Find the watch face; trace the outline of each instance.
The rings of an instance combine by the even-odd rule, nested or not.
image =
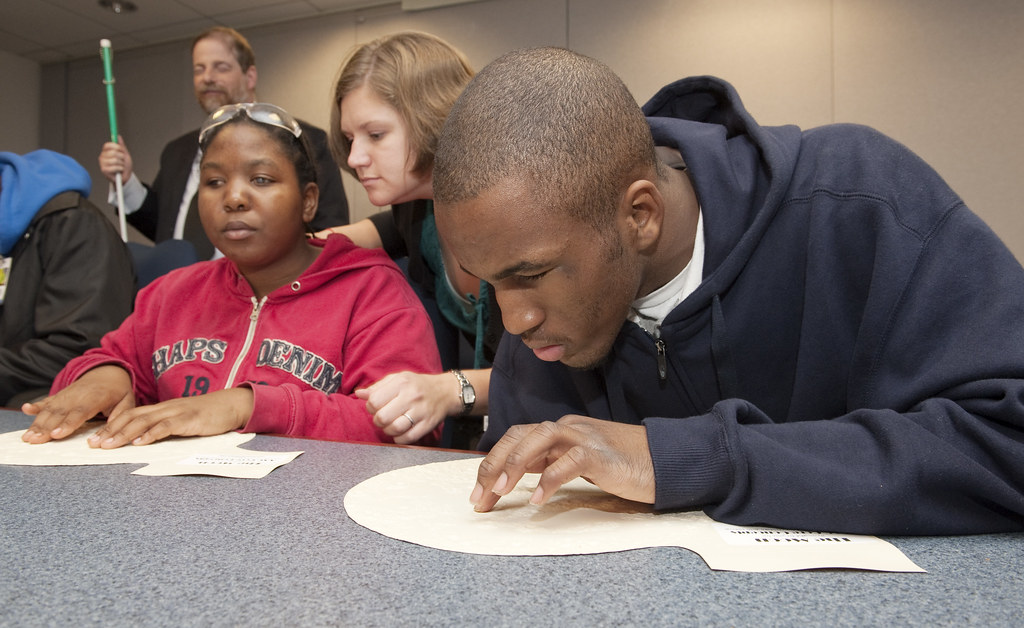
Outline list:
[[[470,405],[475,403],[475,390],[470,386],[463,386],[463,400],[464,404]]]

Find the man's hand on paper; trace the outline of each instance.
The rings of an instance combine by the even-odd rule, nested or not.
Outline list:
[[[470,501],[478,512],[489,512],[501,497],[510,493],[525,473],[542,473],[537,488],[530,499],[531,503],[541,504],[547,501],[561,485],[581,476],[605,491],[626,499],[651,504],[656,499],[653,465],[648,447],[645,428],[640,425],[629,425],[569,414],[556,422],[512,426],[481,462]]]
[[[37,417],[21,438],[26,442],[34,444],[44,443],[54,439],[63,439],[74,433],[83,423],[100,415],[112,417],[133,407],[135,403],[131,380],[127,371],[116,365],[104,365],[88,371],[70,385],[55,394],[35,403],[27,403],[22,406],[23,413]]]
[[[144,445],[172,436],[200,436],[217,435],[244,427],[252,414],[253,404],[253,391],[246,387],[222,390],[199,396],[173,399],[152,405],[135,407],[110,416],[106,424],[88,439],[89,446],[110,449],[120,447],[127,444]]]

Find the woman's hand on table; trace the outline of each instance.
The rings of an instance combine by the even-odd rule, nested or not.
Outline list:
[[[121,412],[109,418],[106,424],[87,440],[91,447],[109,449],[120,447],[127,444],[144,445],[172,436],[201,436],[221,434],[244,427],[252,415],[253,403],[253,391],[245,386],[213,392],[205,395],[173,399],[147,406],[141,406]]]
[[[134,407],[135,401],[130,374],[124,369],[114,365],[104,365],[90,370],[64,389],[37,402],[24,404],[21,409],[24,413],[35,417],[34,421],[22,436],[23,441],[34,444],[38,444],[70,436],[84,423],[99,415],[113,417]]]

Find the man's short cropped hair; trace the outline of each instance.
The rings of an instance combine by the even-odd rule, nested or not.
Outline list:
[[[438,144],[433,182],[436,206],[453,205],[473,198],[500,182],[512,178],[532,188],[531,195],[537,201],[566,210],[576,218],[601,230],[609,224],[621,195],[632,181],[659,173],[650,129],[638,104],[625,85],[611,69],[596,60],[564,49],[546,47],[512,51],[489,64],[470,82],[451,111]]]

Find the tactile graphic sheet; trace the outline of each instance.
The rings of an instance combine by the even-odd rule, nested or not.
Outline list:
[[[433,548],[468,553],[496,555],[559,555],[601,553],[660,546],[680,546],[698,553],[712,569],[760,572],[824,568],[850,568],[882,571],[923,572],[893,545],[875,537],[733,526],[716,522],[699,511],[654,514],[650,506],[624,500],[604,492],[580,478],[564,485],[544,506],[528,504],[537,476],[527,475],[511,493],[501,499],[491,513],[476,513],[467,499],[475,483],[479,457],[402,468],[378,475],[353,487],[344,498],[348,516],[361,525],[387,536]]]
[[[40,444],[27,444],[21,438],[24,430],[0,434],[0,464],[38,466],[65,466],[127,464],[148,464],[132,473],[138,475],[214,475],[239,478],[261,478],[277,467],[287,463],[303,452],[263,452],[241,449],[241,445],[251,440],[256,435],[232,432],[214,436],[171,438],[141,446],[128,445],[108,450],[88,447],[87,438],[101,426],[103,422],[89,422],[67,439]]]

